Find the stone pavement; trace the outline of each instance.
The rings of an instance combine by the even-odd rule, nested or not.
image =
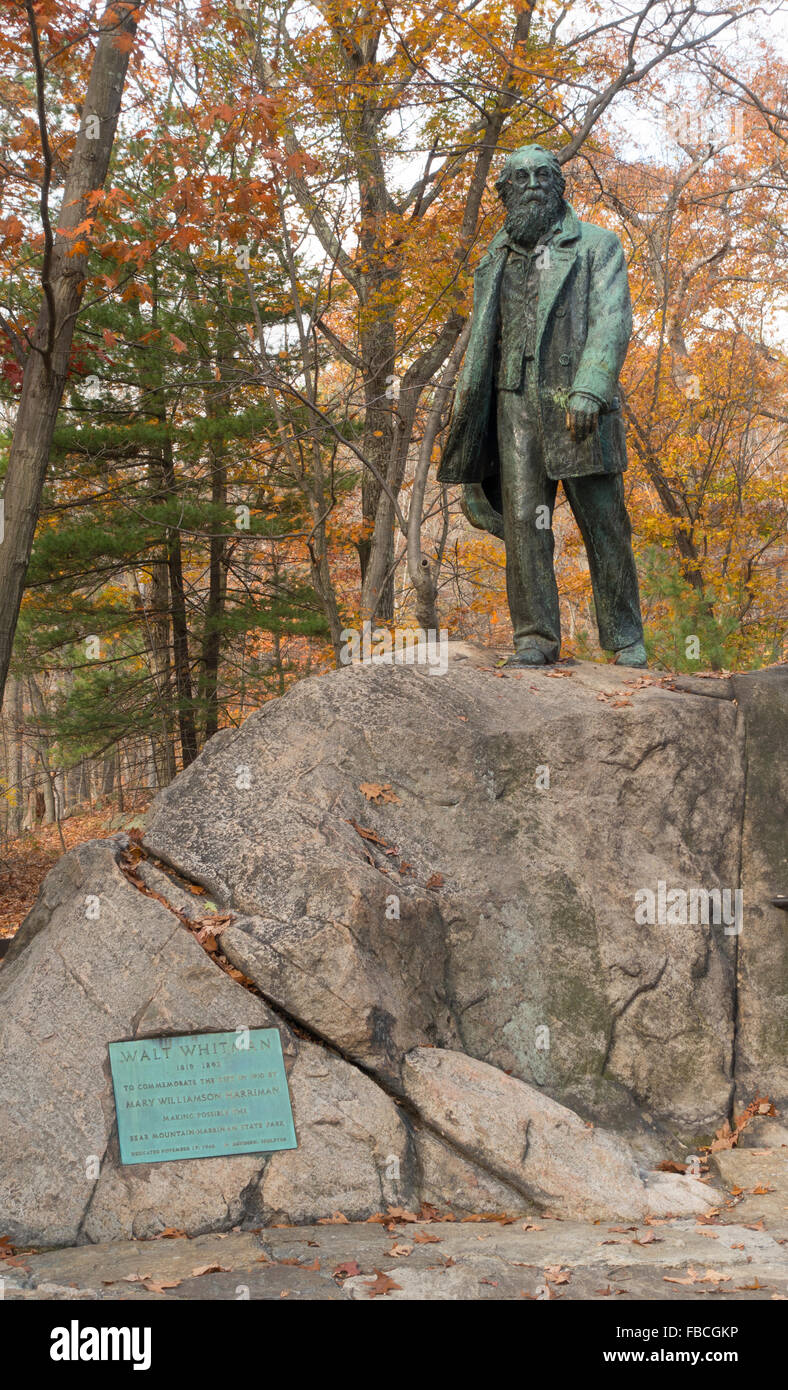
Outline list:
[[[711,1219],[680,1219],[635,1225],[563,1221],[541,1216],[531,1219],[446,1221],[399,1219],[394,1215],[383,1222],[321,1224],[143,1241],[125,1241],[14,1254],[2,1267],[6,1300],[252,1299],[361,1300],[378,1297],[402,1300],[500,1300],[519,1299],[707,1301],[771,1300],[788,1298],[788,1147],[731,1149],[713,1159],[714,1177],[728,1188],[727,1201]]]

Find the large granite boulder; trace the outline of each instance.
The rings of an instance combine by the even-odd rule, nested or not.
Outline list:
[[[652,1171],[655,1159],[684,1152],[723,1123],[733,1101],[736,1056],[743,1058],[739,1103],[754,1089],[779,1101],[778,1042],[758,952],[778,961],[769,897],[781,889],[774,812],[757,799],[778,789],[746,719],[751,686],[708,682],[717,698],[670,689],[646,674],[582,665],[502,675],[485,654],[460,646],[442,677],[413,666],[364,665],[303,682],[235,730],[220,733],[155,804],[131,874],[123,838],[84,845],[59,861],[0,968],[0,1018],[5,1110],[0,1137],[0,1230],[15,1240],[54,1244],[147,1237],[171,1226],[193,1234],[240,1225],[315,1221],[339,1211],[350,1220],[427,1202],[458,1214],[540,1209],[591,1219],[703,1212],[714,1198],[702,1183]],[[280,1028],[299,1148],[281,1153],[124,1166],[119,1161],[107,1042],[118,1039],[240,1027]],[[742,861],[744,933],[664,915],[663,890],[738,888]],[[237,972],[231,979],[183,923],[207,897],[230,917],[220,948]],[[763,673],[769,702],[785,700],[781,674]],[[745,745],[760,780],[746,785]],[[655,894],[655,921],[642,907]],[[760,935],[748,948],[750,920]]]
[[[232,731],[214,737],[198,761],[156,800],[144,840],[149,850],[238,914],[222,940],[228,956],[256,982],[266,999],[398,1091],[403,1054],[417,1045],[457,1049],[516,1075],[595,1121],[628,1130],[656,1124],[690,1142],[712,1133],[731,1106],[737,938],[723,926],[638,920],[638,893],[738,887],[744,781],[743,728],[735,702],[667,689],[637,673],[587,665],[504,675],[467,648],[456,651],[444,676],[407,665],[362,665],[303,682]]]

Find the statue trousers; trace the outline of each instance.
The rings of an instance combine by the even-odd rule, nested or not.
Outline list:
[[[559,597],[553,565],[554,543],[552,520],[558,483],[546,475],[537,418],[535,365],[530,359],[525,365],[523,388],[519,392],[496,390],[498,445],[499,449],[508,601],[513,626],[515,651],[539,646],[551,662],[559,658],[561,638]],[[584,543],[589,564],[600,644],[604,650],[615,651],[643,639],[637,576],[621,473],[579,476],[561,480]]]

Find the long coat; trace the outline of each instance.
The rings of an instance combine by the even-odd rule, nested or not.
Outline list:
[[[546,471],[552,479],[623,471],[627,466],[624,429],[618,397],[618,377],[630,339],[632,320],[626,264],[621,244],[614,232],[579,220],[568,207],[559,230],[549,244],[549,261],[539,274],[535,355],[538,365],[540,427]],[[508,252],[504,233],[497,233],[475,272],[472,328],[458,383],[450,426],[437,476],[440,483],[483,484],[486,495],[496,496],[499,468],[497,447],[494,374],[501,282]],[[588,393],[600,402],[599,426],[585,441],[575,442],[566,425],[568,397],[573,390]]]

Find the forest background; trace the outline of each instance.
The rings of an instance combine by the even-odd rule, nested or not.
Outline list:
[[[749,669],[784,659],[786,631],[786,164],[788,125],[783,4],[506,2],[502,0],[148,0],[4,0],[0,28],[0,645],[0,933],[16,926],[45,867],[67,844],[135,819],[218,728],[234,724],[295,681],[339,662],[344,628],[436,628],[504,650],[510,640],[501,543],[467,526],[456,494],[433,480],[469,324],[473,267],[502,218],[492,182],[507,151],[536,140],[557,152],[577,214],[618,232],[628,259],[635,327],[622,379],[630,465],[626,477],[651,663],[676,671]],[[599,659],[586,557],[566,503],[560,499],[554,527],[566,655]]]

